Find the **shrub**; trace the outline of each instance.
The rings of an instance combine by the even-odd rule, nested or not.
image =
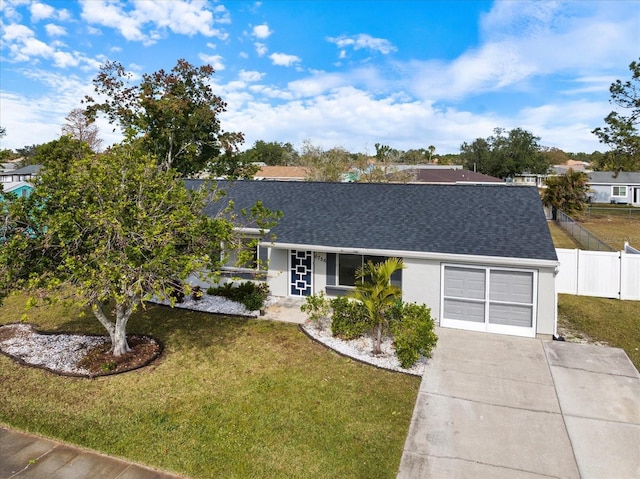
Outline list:
[[[362,303],[355,301],[351,301],[345,297],[339,297],[331,300],[330,303],[333,310],[331,325],[332,335],[347,340],[354,339],[361,336],[371,329],[371,324],[368,318],[366,309]]]
[[[394,338],[396,355],[400,363],[403,368],[410,368],[421,356],[426,357],[430,357],[438,339],[434,331],[434,322],[431,316],[431,310],[423,305],[418,305],[414,303],[398,303],[391,311],[390,326],[392,334]]]
[[[256,283],[248,281],[236,285],[230,282],[220,286],[207,288],[207,294],[215,296],[222,296],[226,298],[243,304],[249,311],[253,311],[261,309],[264,305],[265,300],[269,294],[269,289],[267,283]]]
[[[329,321],[331,313],[331,305],[329,300],[325,295],[323,291],[318,294],[305,297],[305,303],[300,308],[300,310],[308,315],[309,321],[316,323],[322,330]]]

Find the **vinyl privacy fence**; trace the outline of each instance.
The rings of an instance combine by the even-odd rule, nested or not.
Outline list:
[[[597,251],[590,251],[574,249],[556,249],[560,263],[559,272],[556,278],[556,288],[558,293],[613,298],[625,300],[640,300],[640,251],[627,246],[624,251],[617,252]]]

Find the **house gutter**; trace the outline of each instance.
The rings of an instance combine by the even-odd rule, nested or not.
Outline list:
[[[285,243],[278,243],[260,242],[260,246],[282,249],[288,249],[303,250],[315,252],[329,253],[356,254],[418,259],[436,260],[448,262],[462,262],[466,264],[485,264],[489,262],[493,264],[522,267],[526,266],[531,267],[545,267],[554,268],[559,266],[560,262],[557,260],[552,260],[506,257],[471,255],[465,255],[445,253],[439,253],[393,250],[357,248],[351,248],[328,246]]]

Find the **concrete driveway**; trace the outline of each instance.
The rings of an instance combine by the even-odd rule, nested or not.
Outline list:
[[[490,478],[494,479],[573,478],[640,478],[640,375],[622,349],[438,328],[439,341],[433,357],[423,377],[398,475],[399,479],[434,478]]]

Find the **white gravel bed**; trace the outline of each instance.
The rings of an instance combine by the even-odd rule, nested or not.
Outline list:
[[[87,370],[76,365],[85,355],[88,350],[108,342],[108,337],[62,334],[41,334],[35,331],[31,325],[25,324],[12,324],[1,327],[11,329],[18,332],[14,337],[0,342],[0,350],[29,364],[46,368],[63,373],[80,374],[90,374]]]
[[[15,328],[19,333],[12,338],[0,342],[0,350],[20,359],[26,363],[65,373],[80,374],[89,374],[76,364],[84,357],[86,350],[108,342],[108,337],[65,334],[39,334],[28,324],[10,324],[1,328]],[[383,353],[379,355],[372,355],[373,344],[371,336],[348,341],[332,337],[329,326],[323,326],[316,323],[308,322],[301,327],[313,338],[345,356],[382,368],[419,376],[423,374],[427,362],[426,358],[421,359],[410,369],[403,369],[397,361],[391,338],[385,338],[382,344]],[[221,314],[259,317],[259,311],[249,311],[241,304],[222,297],[206,295],[201,299],[196,301],[189,297],[174,307]],[[277,303],[279,298],[269,297],[266,302],[266,307]],[[170,304],[166,302],[155,301],[160,304]]]
[[[249,311],[243,304],[233,301],[221,296],[213,296],[205,294],[201,299],[195,300],[189,296],[185,296],[184,300],[180,303],[174,303],[174,307],[212,313],[242,316],[258,317],[260,314],[260,310]],[[265,302],[265,307],[275,303],[277,299],[269,296]],[[170,301],[166,300],[162,301],[156,300],[152,300],[151,302],[164,305],[170,305]]]
[[[333,337],[328,326],[322,326],[312,322],[308,322],[301,326],[310,336],[334,350],[342,354],[366,363],[382,368],[401,372],[422,377],[427,362],[427,358],[422,358],[415,363],[411,368],[407,369],[401,367],[395,353],[391,338],[384,337],[381,346],[382,354],[378,355],[372,354],[373,346],[373,340],[371,336],[363,337],[347,341]]]

